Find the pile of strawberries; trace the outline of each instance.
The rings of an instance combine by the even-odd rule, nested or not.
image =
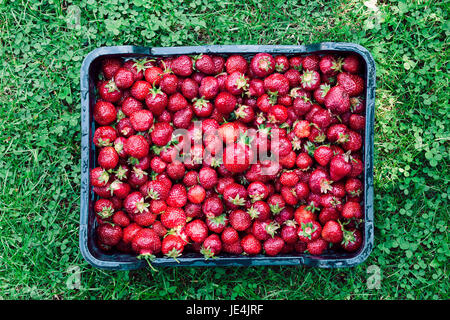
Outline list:
[[[363,64],[357,55],[315,54],[287,56],[259,53],[250,57],[236,54],[225,56],[207,54],[134,59],[107,58],[102,61],[97,82],[98,98],[92,111],[96,125],[93,141],[96,147],[97,165],[90,173],[90,181],[97,198],[93,206],[98,224],[96,231],[97,243],[103,251],[131,253],[143,258],[166,257],[176,258],[187,252],[198,252],[208,259],[223,253],[274,256],[279,254],[306,253],[318,256],[328,250],[354,252],[361,247],[363,214],[362,151],[365,115]]]

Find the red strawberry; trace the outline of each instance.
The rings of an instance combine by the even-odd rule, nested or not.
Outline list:
[[[170,234],[165,237],[164,238],[162,242],[161,249],[162,254],[166,256],[175,259],[177,262],[177,259],[182,253],[186,244],[186,242],[178,235],[174,234]]]
[[[155,123],[154,127],[151,133],[151,138],[153,143],[159,146],[164,146],[171,140],[172,136],[173,129],[171,125],[167,123],[161,123],[157,122],[159,123]]]
[[[103,74],[106,79],[111,79],[117,71],[121,68],[122,64],[122,63],[121,59],[115,58],[107,58],[103,60],[102,59],[101,66]]]
[[[130,116],[135,112],[143,109],[143,103],[131,96],[124,99],[124,101],[122,103],[122,111],[126,116]]]
[[[161,115],[168,105],[169,100],[167,94],[162,91],[161,89],[157,88],[152,88],[149,92],[149,93],[145,98],[145,103],[148,108],[154,115],[159,116]]]
[[[119,157],[116,151],[113,147],[105,147],[100,150],[100,151],[98,155],[98,159],[97,159],[100,166],[105,169],[113,169],[117,166],[119,159]]]
[[[208,217],[214,217],[218,216],[222,214],[224,209],[222,201],[219,197],[215,196],[208,198],[203,202],[202,209],[203,213]]]
[[[136,99],[140,101],[142,101],[146,98],[150,91],[152,87],[151,84],[146,81],[140,80],[141,81],[136,81],[132,86],[130,90],[131,90],[131,95]]]
[[[189,56],[185,55],[181,55],[174,59],[172,63],[171,68],[174,74],[178,76],[185,77],[189,76],[192,74],[193,70],[193,62],[191,58]]]
[[[298,168],[305,171],[310,169],[309,168],[312,166],[313,162],[312,158],[307,154],[309,153],[301,152],[303,153],[299,153],[296,159],[296,164]]]
[[[305,90],[309,91],[313,91],[319,88],[320,82],[320,76],[319,72],[311,70],[305,70],[301,76],[300,79],[301,87]]]
[[[338,85],[331,88],[325,97],[324,103],[326,107],[336,114],[342,114],[350,110],[350,104],[349,95],[343,87]]]
[[[251,227],[251,231],[254,236],[259,240],[263,241],[268,239],[271,237],[273,238],[280,227],[280,225],[279,224],[273,221],[269,220],[263,221],[255,220],[252,225]],[[230,222],[233,226],[232,221],[230,216]]]
[[[259,97],[264,94],[265,90],[264,88],[264,84],[263,80],[254,78],[249,81],[249,85],[247,93],[246,93],[248,97]]]
[[[296,69],[291,68],[284,73],[284,75],[288,80],[291,88],[293,88],[297,87],[300,83],[300,81],[301,73]]]
[[[358,202],[352,202],[350,201],[345,203],[343,207],[341,212],[341,216],[346,219],[353,219],[351,218],[359,219],[363,218],[363,212],[361,206]]]
[[[206,196],[206,192],[204,188],[203,187],[199,185],[192,186],[194,187],[189,188],[187,195],[189,201],[193,203],[199,204],[203,202]]]
[[[134,135],[129,137],[126,141],[124,145],[124,149],[127,154],[132,157],[138,159],[145,157],[148,154],[149,150],[149,144],[148,142],[143,136],[139,135]]]
[[[187,78],[183,80],[181,86],[181,92],[186,99],[193,99],[197,97],[199,92],[199,86],[197,83],[197,82],[190,78]]]
[[[223,153],[222,161],[226,169],[234,173],[238,173],[243,172],[248,169],[253,160],[254,154],[248,144],[243,142],[237,142],[226,147]]]
[[[266,199],[269,195],[269,191],[266,185],[260,181],[256,181],[251,183],[248,185],[247,190],[248,195],[252,201],[253,202]]]
[[[213,169],[209,167],[203,167],[199,172],[198,176],[198,180],[201,185],[206,189],[210,189],[214,188],[217,184],[218,183],[218,179],[217,172]]]
[[[257,239],[256,239],[254,235],[250,234],[248,234],[242,238],[240,243],[244,252],[249,255],[255,255],[260,253],[262,249],[262,247],[261,242]]]
[[[157,216],[149,210],[145,210],[145,211],[141,213],[133,214],[131,216],[134,222],[141,226],[142,227],[147,227],[152,225],[155,221]]]
[[[183,207],[187,202],[187,194],[186,190],[184,186],[180,184],[177,184],[173,185],[166,200],[167,205],[172,207],[179,208]]]
[[[135,237],[138,232],[138,231],[142,229],[138,224],[134,223],[130,223],[128,226],[123,229],[123,241],[128,244],[130,244],[133,238]]]
[[[307,251],[312,255],[320,255],[326,250],[328,246],[328,242],[321,238],[320,238],[308,243],[307,246]]]
[[[275,60],[275,70],[280,73],[282,73],[286,72],[289,68],[290,67],[289,63],[289,59],[284,55],[279,55],[274,58]]]
[[[241,206],[244,206],[247,199],[247,192],[245,188],[245,187],[237,183],[231,183],[225,187],[223,194],[223,198],[228,206],[233,209],[236,209]]]
[[[310,220],[312,221],[302,222],[300,223],[298,228],[298,232],[297,233],[300,241],[308,243],[318,239],[320,236],[322,231],[322,227],[319,222],[318,222],[314,220]]]
[[[94,133],[93,142],[97,147],[113,146],[112,145],[115,140],[116,140],[117,136],[116,130],[113,127],[109,126],[101,126],[96,129]]]
[[[225,63],[226,73],[230,74],[237,71],[242,73],[246,73],[248,68],[248,63],[246,59],[243,56],[239,55],[232,55],[227,58],[227,59]]]
[[[353,152],[360,150],[362,146],[362,138],[361,134],[351,130],[347,131],[348,139],[341,146],[345,149],[343,150],[349,151],[349,150]]]
[[[230,113],[234,110],[237,103],[237,100],[235,96],[228,92],[220,92],[216,97],[214,103],[214,105],[219,113],[222,114],[226,115]]]
[[[195,69],[207,75],[210,75],[215,74],[215,70],[216,71],[214,62],[211,56],[202,54],[195,58]]]
[[[200,85],[199,90],[199,95],[205,99],[210,100],[208,99],[213,99],[219,92],[219,86],[218,82],[216,78],[211,76],[206,76],[208,77],[203,78]]]
[[[237,231],[232,227],[226,227],[223,231],[221,235],[221,239],[224,244],[231,244],[237,242],[235,241],[239,241],[239,235]]]
[[[167,228],[170,229],[178,227],[183,226],[186,224],[186,215],[184,211],[184,210],[179,207],[173,207],[169,206],[160,216],[162,224]]]
[[[329,221],[324,224],[321,235],[324,240],[331,243],[340,243],[343,239],[343,230],[341,225],[339,222],[332,220]]]
[[[299,71],[302,70],[303,66],[302,65],[303,61],[303,57],[298,56],[294,56],[289,59],[289,63],[291,67],[292,68]]]
[[[352,229],[350,230],[344,230],[343,237],[343,239],[341,243],[341,246],[345,251],[350,252],[354,252],[358,250],[361,247],[362,243],[362,235],[360,231],[356,229]]]
[[[352,161],[352,167],[349,177],[355,178],[362,174],[364,167],[364,166],[361,160],[357,158],[353,158]]]
[[[326,193],[331,190],[331,181],[328,174],[325,170],[321,169],[315,169],[311,174],[309,178],[309,187],[311,191],[312,192],[318,194],[322,193]]]
[[[282,105],[275,105],[269,110],[268,117],[268,121],[271,123],[276,123],[280,124],[285,122],[286,121],[288,116],[286,107]]]
[[[231,225],[235,230],[239,231],[243,231],[250,227],[251,225],[251,218],[249,214],[245,211],[241,210],[237,209],[239,210],[233,210],[229,215],[229,221]]]
[[[277,237],[270,238],[264,241],[263,245],[264,249],[266,255],[271,256],[275,256],[279,254],[282,250],[285,244],[285,243],[281,237],[275,236]]]
[[[94,119],[98,124],[103,126],[108,125],[115,121],[117,118],[117,114],[116,109],[112,103],[106,101],[98,100],[94,107],[93,115]]]
[[[114,76],[114,81],[118,89],[126,89],[131,87],[134,82],[135,78],[133,73],[129,70],[126,68],[122,68],[124,67],[118,69]]]
[[[105,101],[107,101],[113,103],[119,102],[123,96],[123,92],[118,88],[113,80],[109,80],[111,81],[102,81],[98,89],[100,98]]]
[[[117,225],[123,228],[127,227],[131,222],[130,219],[126,213],[122,211],[118,211],[113,214],[112,219],[113,224]]]
[[[279,194],[273,194],[271,195],[270,195],[267,201],[268,204],[271,210],[272,214],[276,215],[280,213],[285,207],[286,205],[285,201],[281,195]]]
[[[338,85],[342,87],[348,94],[351,97],[357,96],[361,94],[364,90],[364,80],[359,76],[354,74],[343,72],[342,72],[337,75],[337,81]]]
[[[330,147],[326,145],[322,145],[315,149],[314,154],[314,158],[321,166],[325,167],[330,161],[333,156],[333,152],[331,148]]]
[[[276,93],[279,95],[284,95],[288,93],[290,88],[290,84],[288,79],[283,75],[279,73],[273,73],[264,79],[264,86],[267,91],[271,92]]]
[[[320,58],[319,56],[315,54],[311,54],[304,57],[302,62],[302,66],[304,70],[311,70],[318,71],[319,69]]]
[[[280,234],[285,243],[291,244],[295,244],[298,240],[297,229],[297,225],[295,221],[293,220],[287,220],[282,227],[281,230]]]
[[[315,90],[314,90],[313,94],[314,98],[318,103],[323,104],[324,104],[326,96],[331,87],[329,84],[323,83]]]
[[[192,109],[196,116],[201,117],[207,117],[211,115],[213,111],[213,104],[207,100],[203,98],[194,98],[193,101],[193,105]]]
[[[99,241],[103,244],[110,246],[114,246],[119,243],[119,242],[122,238],[123,234],[122,228],[120,226],[107,223],[103,224],[101,224],[97,229],[97,234]]]
[[[343,58],[337,58],[333,55],[327,54],[320,59],[319,65],[320,71],[325,75],[329,75],[327,76],[334,75],[342,70]]]
[[[236,96],[241,95],[243,92],[248,90],[249,83],[248,85],[249,80],[247,76],[241,72],[235,71],[228,76],[225,83],[226,89],[228,92]]]
[[[330,176],[333,181],[338,181],[350,174],[352,167],[351,160],[351,156],[347,154],[342,155],[338,154],[333,157],[330,162]]]
[[[219,56],[212,56],[212,58],[214,65],[214,73],[212,74],[219,74],[222,72],[223,72],[225,65],[225,60],[223,57]]]
[[[210,234],[204,241],[201,248],[200,253],[204,255],[205,259],[207,259],[212,258],[216,256],[221,252],[222,248],[222,243],[218,235],[216,234]]]
[[[348,140],[348,131],[349,131],[346,125],[342,124],[332,124],[327,130],[327,138],[330,142],[343,143]]]
[[[121,181],[119,180],[114,180],[109,187],[111,191],[111,194],[115,196],[120,199],[124,199],[127,197],[131,190],[131,188],[129,184]]]
[[[206,223],[208,227],[209,230],[218,234],[222,232],[227,225],[228,224],[228,220],[226,214],[220,214],[220,215],[213,217],[207,217],[206,219]]]
[[[265,53],[258,53],[251,59],[250,64],[250,68],[254,75],[257,77],[263,78],[269,75],[275,71],[275,60],[271,54]]]
[[[157,233],[153,230],[149,228],[144,228],[139,230],[133,238],[131,242],[132,247],[133,251],[139,254],[143,254],[143,253],[151,255],[155,255],[161,251],[161,241]]]
[[[134,112],[130,117],[130,121],[133,127],[136,131],[146,131],[150,128],[153,123],[153,115],[150,111],[146,110],[141,110]]]
[[[203,220],[197,219],[188,223],[185,228],[186,233],[190,239],[194,242],[199,243],[201,243],[207,238],[208,234],[208,230],[207,226]]]
[[[127,213],[131,215],[141,213],[145,211],[148,211],[148,208],[149,204],[145,202],[144,196],[139,191],[135,191],[135,192],[130,193],[125,199],[123,203],[124,208]]]
[[[100,199],[95,202],[94,207],[94,212],[102,219],[106,219],[110,217],[114,214],[114,209],[112,201],[111,201],[107,199]]]
[[[177,91],[179,83],[178,77],[174,74],[169,73],[165,73],[162,77],[160,83],[160,89],[165,93],[168,95],[174,94]]]
[[[294,98],[292,107],[294,111],[297,116],[303,116],[309,112],[313,106],[312,102],[306,95],[302,95]]]
[[[159,86],[160,84],[163,73],[163,71],[161,68],[157,67],[151,67],[146,69],[144,74],[145,80],[149,83],[154,87]]]
[[[152,200],[150,201],[150,205],[149,207],[151,212],[155,214],[160,214],[166,210],[167,209],[167,205],[164,200]]]
[[[251,218],[260,221],[264,221],[270,218],[271,212],[270,207],[266,202],[262,201],[255,201],[247,211]]]
[[[103,168],[101,167],[97,167],[93,169],[92,169],[90,173],[90,178],[91,184],[95,187],[103,187],[107,186],[110,177],[109,173]]]
[[[298,183],[299,179],[298,175],[293,171],[286,171],[282,173],[279,179],[281,184],[289,187],[293,187],[294,186]]]
[[[239,106],[234,112],[234,116],[239,120],[246,124],[251,122],[254,121],[255,117],[255,113],[252,107],[251,107],[247,105],[239,105]]]
[[[361,68],[361,64],[359,56],[358,56],[355,54],[351,54],[347,56],[346,56],[343,61],[343,70],[350,73],[359,73]]]

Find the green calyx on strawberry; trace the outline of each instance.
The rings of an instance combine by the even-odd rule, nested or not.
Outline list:
[[[133,65],[134,68],[136,68],[136,70],[138,73],[142,71],[145,71],[148,67],[149,69],[148,63],[156,61],[153,59],[144,58],[142,59],[134,59],[135,63]]]
[[[195,106],[199,109],[207,108],[207,105],[209,101],[204,98],[205,97],[202,97],[198,98],[194,98],[192,101]]]
[[[164,255],[169,258],[173,258],[178,264],[179,262],[179,260],[177,258],[181,256],[181,254],[180,250],[176,249],[177,248],[172,248],[169,252]]]
[[[310,156],[313,156],[316,149],[316,147],[312,142],[308,141],[306,142],[306,146],[305,148],[307,152]]]
[[[109,181],[110,175],[107,170],[105,170],[103,169],[99,177],[98,176],[98,181],[105,184]]]
[[[305,208],[305,209],[314,213],[314,212],[319,211],[320,211],[320,208],[316,207],[315,208],[314,202],[312,202],[306,207]]]
[[[258,218],[260,214],[258,210],[253,206],[251,206],[248,210],[247,208],[247,213],[249,214],[252,219],[256,219]]]
[[[258,68],[260,68],[262,70],[269,71],[272,67],[271,61],[268,57],[264,57],[258,61]]]
[[[145,171],[139,168],[135,167],[133,167],[133,171],[137,178],[142,179],[144,175],[148,175],[149,174]]]
[[[330,185],[334,182],[326,179],[322,179],[320,182],[320,186],[321,190],[322,193],[326,194],[327,192],[332,190],[332,186]]]
[[[310,240],[312,235],[317,229],[317,227],[311,222],[303,223],[302,221],[301,225],[301,229],[299,232],[299,236],[302,236]]]
[[[294,136],[292,140],[291,141],[292,147],[294,151],[296,151],[301,150],[302,146],[302,144],[301,139],[295,136]]]
[[[277,231],[280,227],[280,225],[276,222],[275,221],[270,223],[265,226],[265,231],[273,238],[275,235]]]
[[[143,252],[137,256],[137,259],[141,260],[145,260],[149,266],[153,271],[158,272],[158,270],[152,266],[151,262],[153,262],[156,258],[156,256],[148,252]]]
[[[120,91],[116,85],[113,79],[109,81],[108,82],[105,86],[105,87],[110,93],[116,91]]]
[[[101,211],[97,212],[97,213],[102,219],[106,219],[110,217],[114,214],[114,210],[113,207],[109,206],[104,206]]]
[[[290,227],[297,227],[297,222],[295,220],[291,219],[292,220],[286,220],[283,224]]]
[[[258,126],[258,132],[268,136],[270,133],[272,128],[268,126],[264,125],[266,124],[262,124]]]
[[[228,198],[228,201],[233,204],[237,206],[244,206],[246,201],[246,199],[245,198],[241,198],[238,193],[234,198]]]
[[[136,208],[138,212],[142,213],[147,210],[147,209],[149,206],[149,204],[145,202],[144,203],[144,198],[142,198],[142,199],[136,202]]]
[[[269,97],[269,100],[272,105],[275,105],[277,103],[278,97],[278,91],[268,91],[267,93]]]
[[[209,258],[215,259],[217,258],[211,248],[208,247],[206,248],[202,246],[200,253],[204,256],[205,260],[211,259]]]
[[[139,160],[138,159],[133,157],[129,157],[127,161],[127,162],[129,165],[133,165],[134,166],[139,164]]]
[[[280,213],[284,208],[284,206],[280,206],[278,202],[274,204],[269,204],[270,209],[273,214],[276,215]]]

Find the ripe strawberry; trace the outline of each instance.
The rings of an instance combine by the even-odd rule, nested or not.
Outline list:
[[[134,130],[139,131],[146,131],[150,128],[153,123],[153,115],[150,111],[146,110],[139,110],[131,114],[130,118],[131,126],[132,124]]]
[[[361,160],[357,158],[353,158],[352,161],[352,167],[349,177],[355,178],[362,174],[364,167],[364,166]]]
[[[131,217],[135,223],[142,227],[147,227],[152,225],[156,220],[157,216],[149,210],[146,210],[141,213],[131,214]]]
[[[330,192],[329,191],[331,190],[331,185],[332,181],[330,179],[329,175],[325,170],[321,169],[315,169],[311,174],[309,178],[308,184],[311,191],[312,192],[317,194]],[[333,181],[335,180],[332,177]]]
[[[235,118],[241,121],[246,124],[254,121],[255,117],[255,113],[253,108],[247,105],[239,105],[239,106],[234,112],[234,114]]]
[[[223,57],[214,55],[215,56],[211,56],[212,62],[213,60],[214,68],[213,74],[219,74],[222,72],[223,72],[225,65],[225,60]]]
[[[349,154],[339,155],[341,154],[333,156],[333,157],[330,162],[330,176],[333,181],[338,181],[347,176],[351,172],[352,166],[351,161],[351,157]]]
[[[211,231],[219,234],[223,232],[224,228],[228,225],[228,219],[226,214],[221,214],[217,216],[211,216],[206,218],[206,223],[209,230]]]
[[[270,206],[265,202],[260,200],[253,203],[250,208],[247,209],[247,213],[249,214],[252,219],[255,219],[259,221],[264,221],[270,218],[271,213]]]
[[[176,112],[173,116],[173,124],[175,128],[179,128],[186,129],[192,124],[192,119],[194,115],[194,113],[191,107],[187,105],[187,107],[183,109]]]
[[[279,95],[284,95],[289,93],[290,85],[289,80],[283,75],[279,73],[273,73],[264,79],[264,84],[265,90],[273,93],[277,93]]]
[[[103,59],[101,63],[101,67],[103,74],[106,79],[110,79],[113,78],[115,73],[122,67],[122,63],[121,59],[115,58],[105,58],[107,59]]]
[[[193,100],[193,104],[192,108],[194,113],[197,117],[207,117],[211,115],[213,111],[214,107],[213,104],[204,98],[194,98]]]
[[[239,235],[237,231],[232,227],[225,227],[221,235],[221,239],[224,244],[231,244],[237,242],[235,241],[239,241]]]
[[[208,100],[215,98],[216,96],[219,92],[219,84],[216,78],[211,76],[207,76],[202,79],[198,92],[201,98],[202,97]]]
[[[208,234],[208,230],[207,226],[203,220],[197,219],[188,223],[185,228],[186,233],[191,241],[198,243],[201,243],[207,238]]]
[[[124,200],[123,205],[126,212],[131,215],[141,213],[145,211],[149,211],[148,210],[149,203],[145,203],[145,201],[144,197],[141,192],[137,191],[130,193]]]
[[[222,114],[226,115],[230,113],[234,110],[237,103],[237,100],[235,96],[228,92],[220,92],[216,97],[214,103],[214,105],[217,110],[220,114]]]
[[[285,122],[286,121],[288,116],[286,107],[282,105],[275,105],[269,110],[268,117],[268,121],[271,123],[276,123],[280,124]]]
[[[140,101],[142,101],[146,98],[150,91],[152,87],[151,84],[146,81],[142,80],[138,81],[136,81],[132,86],[130,90],[132,96],[136,99]]]
[[[185,77],[187,77],[191,75],[193,71],[193,62],[191,58],[189,56],[185,55],[181,55],[174,59],[172,63],[171,68],[174,74],[178,76]]]
[[[111,190],[111,194],[120,199],[124,199],[127,197],[131,190],[131,188],[130,184],[123,182],[119,180],[115,180],[110,184],[109,189]]]
[[[206,189],[210,189],[214,188],[217,184],[218,183],[218,179],[217,172],[213,169],[209,167],[204,167],[199,171],[198,176],[198,180],[202,187]]]
[[[318,222],[314,220],[310,220],[312,221],[305,222],[301,222],[299,225],[297,233],[300,241],[308,243],[318,239],[321,235],[322,229],[322,227],[319,222]]]
[[[202,211],[205,215],[207,217],[214,217],[218,216],[222,214],[224,209],[222,201],[218,196],[213,196],[204,200],[202,207]]]
[[[321,73],[325,75],[331,76],[336,74],[341,71],[343,62],[343,58],[338,58],[333,55],[327,54],[320,59],[319,66]]]
[[[262,249],[262,247],[261,242],[257,239],[256,239],[254,235],[250,234],[248,234],[242,238],[240,243],[243,250],[246,254],[251,255],[255,255],[260,253]]]
[[[322,83],[318,88],[314,90],[313,95],[315,100],[320,104],[324,104],[326,96],[331,87],[330,85],[326,83]]]
[[[265,53],[258,53],[251,59],[250,64],[250,68],[254,75],[257,77],[263,78],[269,75],[275,71],[275,64],[276,64],[275,60],[271,54]]]
[[[126,89],[131,87],[134,82],[135,78],[133,73],[129,70],[123,67],[118,69],[113,78],[117,88],[122,89]]]
[[[105,169],[114,169],[117,165],[119,161],[119,157],[116,151],[113,147],[103,147],[100,151],[97,158],[99,166]]]
[[[311,54],[304,57],[302,62],[302,66],[304,70],[309,70],[318,71],[319,69],[320,58],[319,56],[315,54]]]
[[[360,59],[356,54],[350,54],[344,58],[342,68],[343,66],[343,70],[350,73],[359,73],[361,68],[361,64]]]
[[[143,254],[143,253],[151,255],[155,255],[161,251],[161,241],[157,233],[153,230],[149,228],[143,228],[138,230],[131,242],[132,250],[139,254]]]
[[[272,214],[276,215],[280,213],[285,207],[286,205],[285,201],[281,195],[279,194],[271,194],[267,200],[267,204],[268,204],[271,210]]]
[[[200,54],[200,55],[194,58],[194,68],[198,71],[203,73],[207,75],[210,75],[215,74],[215,67],[214,62],[211,56],[202,54]]]
[[[255,220],[251,226],[251,233],[259,240],[263,241],[268,239],[272,237],[273,238],[280,227],[280,225],[274,221],[270,220],[263,221]],[[232,221],[230,216],[230,223],[233,225]]]
[[[331,243],[340,243],[343,239],[343,229],[340,223],[336,221],[332,220],[328,221],[327,221],[323,227],[321,235],[324,240]]]
[[[235,242],[230,244],[226,243],[223,243],[223,251],[230,254],[238,255],[242,254],[243,250],[239,239]]]
[[[341,144],[349,140],[348,131],[349,131],[346,125],[342,124],[332,124],[327,130],[327,138],[330,142],[334,142],[339,143]]]
[[[196,185],[190,188],[189,189],[187,195],[189,201],[196,204],[199,204],[203,202],[206,196],[206,192],[204,188],[200,185]]]
[[[110,124],[114,122],[117,118],[117,114],[116,109],[112,103],[106,101],[98,100],[94,106],[93,116],[95,121],[100,125],[105,126]]]
[[[286,72],[289,68],[290,67],[289,60],[285,55],[277,55],[279,56],[275,56],[275,70],[280,73],[282,73]]]
[[[114,214],[114,207],[112,201],[107,199],[100,199],[95,202],[94,207],[94,212],[102,219],[106,219],[110,217]]]
[[[109,173],[104,168],[100,167],[96,167],[90,171],[90,178],[91,184],[95,187],[106,187],[109,181],[110,177]]]
[[[359,76],[354,74],[343,72],[342,72],[337,75],[337,81],[338,85],[342,87],[348,94],[351,97],[357,96],[361,94],[363,92],[364,88],[364,80]]]
[[[307,247],[306,250],[312,255],[320,255],[326,250],[328,246],[328,242],[321,238],[319,238],[314,241],[307,243]]]
[[[123,65],[124,68],[126,68],[132,72],[134,76],[134,80],[137,81],[142,80],[144,77],[144,73],[146,69],[152,67],[154,61],[151,59],[144,58],[142,59],[131,59],[126,61]]]
[[[151,199],[149,208],[152,213],[156,214],[160,214],[166,210],[167,209],[167,205],[164,200],[152,200]]]
[[[358,202],[352,202],[350,201],[345,203],[342,209],[341,214],[342,218],[349,219],[353,219],[351,218],[358,219],[362,219],[363,217],[363,212],[361,206]]]
[[[249,81],[249,85],[248,90],[246,93],[248,97],[259,97],[265,93],[264,84],[263,80],[254,78]]]
[[[180,208],[184,206],[187,202],[187,192],[184,186],[180,184],[176,184],[174,185],[173,185],[166,200],[167,205],[171,207]]]
[[[307,96],[303,95],[294,98],[292,107],[296,115],[300,117],[303,116],[308,113],[311,109],[313,105],[311,100],[307,97]]]
[[[162,254],[166,256],[174,259],[178,261],[177,259],[182,253],[186,244],[186,243],[179,235],[173,234],[168,234],[167,236],[163,238],[162,242],[161,249]]]
[[[318,164],[319,163],[321,166],[325,167],[330,161],[333,156],[333,152],[331,148],[330,147],[326,145],[322,145],[315,149],[314,154],[314,158]]]
[[[349,151],[354,152],[360,150],[362,146],[362,135],[357,132],[350,130],[347,132],[348,138],[342,145],[342,146],[345,151]]]
[[[249,82],[249,78],[244,74],[240,72],[236,71],[235,71],[228,76],[225,83],[226,90],[230,93],[235,96],[240,96],[243,92],[248,90]]]
[[[351,229],[349,230],[344,230],[343,235],[343,239],[341,243],[341,246],[345,251],[350,252],[354,252],[358,250],[361,247],[362,243],[362,235],[360,231],[356,229]]]
[[[123,234],[122,228],[120,226],[107,223],[98,226],[97,231],[98,240],[103,244],[107,245],[108,246],[113,246],[117,245],[122,238]]]
[[[212,258],[216,256],[221,252],[222,248],[222,243],[218,235],[216,234],[210,234],[204,241],[201,248],[200,253],[203,254],[206,260],[210,258]]]
[[[245,187],[237,183],[231,183],[225,187],[223,194],[223,198],[228,207],[233,208],[231,209],[236,209],[241,206],[244,206],[246,202],[247,198],[247,191]]]
[[[252,150],[247,143],[245,137],[244,139],[233,144],[228,145],[224,150],[222,160],[225,167],[229,171],[234,173],[238,173],[243,172],[249,168],[253,160],[254,154]]]
[[[269,190],[265,184],[259,181],[257,181],[250,183],[249,186],[248,185],[247,190],[248,195],[252,202],[263,200],[267,198],[269,194]]]
[[[113,103],[119,102],[123,96],[123,92],[117,87],[113,79],[108,81],[102,81],[98,89],[99,95],[102,100],[107,101]]]
[[[263,246],[265,253],[269,256],[275,256],[279,254],[282,250],[285,244],[285,243],[281,237],[275,236],[277,237],[270,238],[264,241]]]
[[[184,226],[186,223],[186,215],[184,211],[184,210],[179,207],[173,207],[169,206],[160,216],[161,221],[164,226],[165,227],[169,229],[178,228],[176,227]]]
[[[350,104],[349,95],[345,89],[341,86],[337,85],[330,89],[325,97],[324,103],[326,107],[336,114],[342,114],[350,110]]]
[[[124,99],[124,101],[122,103],[122,111],[125,115],[129,117],[130,116],[135,112],[143,109],[143,105],[142,102],[131,96]]]
[[[165,94],[170,95],[176,93],[178,88],[179,81],[178,77],[174,74],[169,73],[165,73],[162,77],[160,83],[160,88]]]
[[[157,122],[159,123],[155,123],[153,129],[151,133],[151,137],[152,141],[155,145],[161,146],[165,146],[171,140],[172,136],[173,129],[171,125],[167,123],[161,123]]]
[[[248,63],[246,59],[243,56],[239,55],[232,55],[227,58],[227,59],[225,63],[226,73],[230,74],[237,71],[242,73],[246,73],[248,68]]]
[[[300,82],[302,89],[303,89],[307,91],[313,91],[319,88],[320,84],[320,76],[319,72],[311,70],[305,70],[301,76],[300,77]]]
[[[362,194],[363,190],[363,185],[361,181],[361,180],[354,178],[348,178],[345,183],[345,189],[346,193],[352,197],[358,197]]]
[[[293,220],[286,220],[281,228],[281,230],[280,234],[285,243],[291,244],[295,244],[298,241],[297,226],[296,222]]]
[[[140,192],[146,197],[144,198],[150,198],[154,200],[166,200],[169,195],[170,187],[166,185],[161,181],[157,180],[150,180],[145,183],[139,188]]]
[[[305,152],[301,152],[303,153],[299,153],[296,159],[296,164],[299,169],[304,170],[304,171],[309,170],[313,163],[313,161],[311,157]]]
[[[229,215],[229,222],[234,229],[238,231],[243,231],[250,227],[252,222],[250,216],[246,211],[238,209],[239,210],[233,210]]]
[[[130,156],[134,158],[139,159],[144,157],[148,154],[149,150],[149,144],[148,142],[143,136],[139,135],[131,135],[126,141],[124,145],[124,151]]]
[[[315,211],[314,208],[305,205],[301,205],[294,213],[294,218],[298,225],[299,224],[304,223],[315,220],[317,219],[316,214],[312,211]]]

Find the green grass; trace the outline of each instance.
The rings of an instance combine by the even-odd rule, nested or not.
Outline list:
[[[86,1],[0,1],[0,50],[1,54],[0,83],[0,298],[7,299],[279,299],[448,299],[449,223],[449,108],[448,1],[205,1],[146,1],[142,0]],[[160,268],[160,272],[153,274],[148,269],[126,272],[98,270],[87,264],[81,256],[78,245],[80,162],[80,113],[79,72],[82,60],[88,52],[100,46],[128,44],[148,46],[165,46],[219,44],[307,44],[322,41],[345,41],[359,43],[372,52],[377,64],[377,92],[375,134],[375,248],[366,263],[351,269],[324,270],[301,267],[201,268]],[[76,4],[81,10],[80,26],[67,25],[67,7]],[[70,286],[73,267],[80,272],[80,286]],[[371,286],[374,274],[378,269],[381,279],[379,289]]]

